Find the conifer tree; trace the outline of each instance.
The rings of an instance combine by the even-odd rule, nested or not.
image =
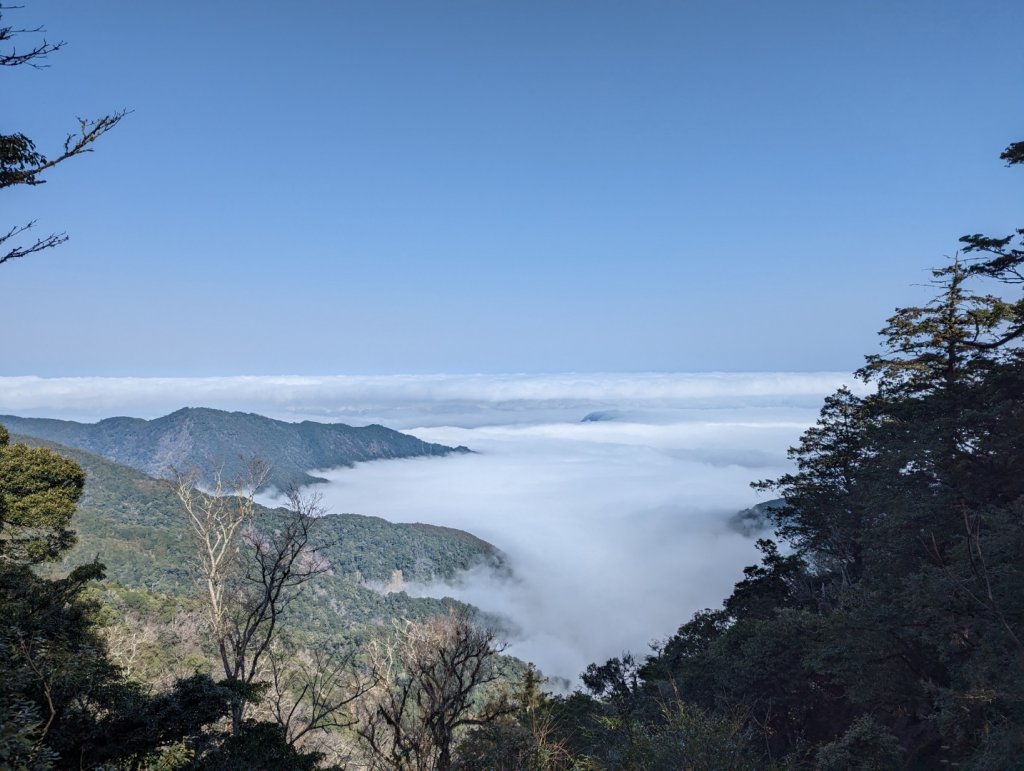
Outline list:
[[[936,298],[928,304],[899,309],[882,331],[883,346],[857,374],[876,388],[861,399],[844,388],[826,400],[819,420],[790,452],[796,471],[755,486],[780,493],[784,500],[770,515],[792,553],[762,540],[763,563],[749,568],[721,609],[700,612],[639,668],[640,679],[629,691],[633,714],[642,714],[638,701],[664,698],[667,689],[718,721],[739,718],[762,767],[810,768],[959,767],[994,769],[1018,767],[1024,747],[1024,442],[1024,229],[1005,237],[965,236],[963,253],[933,273]],[[1024,164],[1024,143],[1014,143],[1001,156],[1010,165]],[[642,728],[651,734],[665,727],[647,718]]]

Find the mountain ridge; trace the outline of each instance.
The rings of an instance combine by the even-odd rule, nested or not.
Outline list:
[[[106,418],[93,424],[66,420],[0,415],[0,422],[12,432],[76,447],[159,478],[197,470],[204,482],[211,482],[216,471],[228,480],[244,475],[248,461],[257,456],[271,467],[266,486],[282,490],[326,481],[307,472],[311,469],[343,467],[370,460],[432,456],[471,452],[468,448],[429,443],[377,424],[357,428],[343,423],[285,422],[253,413],[225,411],[201,407],[185,407],[153,420],[122,416]]]

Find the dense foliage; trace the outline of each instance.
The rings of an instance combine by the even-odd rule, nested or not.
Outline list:
[[[54,559],[73,544],[73,533],[68,527],[84,485],[85,477],[81,469],[72,461],[41,448],[31,448],[21,444],[10,445],[8,431],[0,425],[0,562],[36,564]]]
[[[500,557],[489,544],[460,531],[421,525],[395,525],[373,517],[327,515],[318,520],[310,550],[319,564],[315,581],[295,598],[267,674],[252,684],[216,683],[210,675],[216,657],[187,565],[189,560],[185,518],[169,484],[84,452],[52,445],[11,444],[5,429],[0,428],[0,657],[0,724],[0,766],[32,768],[95,767],[311,768],[323,766],[319,752],[302,752],[297,744],[320,746],[309,726],[347,726],[352,720],[324,714],[325,704],[347,705],[368,687],[350,652],[375,637],[374,629],[394,619],[430,619],[450,612],[453,602],[382,591],[387,583],[400,590],[402,581],[449,578],[482,560],[500,568]],[[287,518],[287,511],[256,506],[255,527],[275,534]],[[233,731],[226,719],[248,700],[262,707]],[[111,557],[110,578],[106,567],[87,555]]]
[[[289,706],[291,735],[282,734],[269,707],[231,736],[223,720],[242,699],[263,700],[265,684],[245,695],[211,679],[213,652],[190,574],[185,516],[169,484],[80,450],[9,435],[0,427],[0,617],[0,668],[7,676],[0,685],[0,767],[124,766],[255,768],[251,755],[263,757],[269,768],[316,767],[318,755],[298,752],[294,725],[302,715],[324,704]],[[274,652],[275,684],[294,691],[309,687],[308,675],[318,679],[319,697],[345,701],[361,690],[343,651],[366,643],[380,624],[399,618],[423,620],[449,612],[452,601],[411,597],[400,591],[403,581],[446,579],[482,561],[500,569],[501,557],[490,545],[464,532],[424,525],[396,525],[377,518],[352,515],[327,515],[317,522],[312,548],[327,569],[296,599],[287,616],[286,636]],[[287,511],[257,506],[256,526],[271,533],[284,521]],[[327,671],[310,666],[330,661]]]
[[[122,670],[110,657],[98,622],[99,604],[87,595],[90,584],[103,577],[103,565],[96,561],[74,568],[66,578],[46,580],[32,570],[33,565],[58,559],[74,539],[68,526],[85,477],[79,465],[46,449],[10,443],[6,430],[0,428],[0,495],[2,499],[0,579],[0,696],[0,766],[7,768],[44,769],[51,768],[135,767],[155,761],[173,747],[185,758],[192,758],[207,739],[206,728],[225,715],[236,695],[200,674],[180,679],[158,694],[126,679]]]
[[[563,734],[578,750],[610,768],[768,767],[832,769],[952,766],[991,769],[1018,767],[1024,752],[1024,448],[1024,298],[998,296],[1024,287],[1024,230],[1008,237],[966,236],[963,253],[934,273],[935,300],[924,306],[899,309],[882,331],[883,352],[870,356],[858,375],[876,388],[863,399],[844,388],[826,400],[818,422],[791,451],[795,472],[754,486],[782,495],[768,513],[780,542],[761,540],[762,563],[749,567],[721,609],[701,611],[643,662],[628,656],[590,667],[583,678],[595,699],[577,695],[552,706],[571,719]],[[1002,154],[1008,165],[1024,161],[1020,142]]]

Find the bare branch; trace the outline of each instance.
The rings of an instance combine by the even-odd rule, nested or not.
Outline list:
[[[114,127],[128,114],[128,110],[120,110],[95,119],[78,118],[78,130],[68,134],[59,153],[54,158],[48,158],[37,150],[33,140],[21,133],[0,134],[0,189],[21,185],[37,185],[45,182],[40,175],[72,157],[92,151],[92,144]],[[47,67],[47,56],[63,48],[64,42],[50,43],[45,37],[26,48],[17,49],[11,41],[19,35],[38,35],[44,32],[43,27],[21,28],[0,23],[0,67],[13,67],[24,65],[35,68]],[[0,252],[0,265],[33,254],[58,246],[68,240],[66,233],[52,233],[25,245],[17,245]],[[34,223],[15,226],[0,237],[0,245],[30,230]],[[21,7],[0,3],[0,20],[8,12]]]
[[[263,532],[257,524],[255,495],[267,478],[270,469],[261,461],[252,461],[245,479],[226,486],[220,473],[215,474],[212,492],[199,489],[197,472],[178,477],[177,492],[185,511],[194,544],[194,567],[206,601],[212,630],[226,680],[246,687],[260,683],[269,657],[270,675],[274,675],[273,644],[279,633],[282,616],[306,583],[328,569],[310,545],[311,532],[324,512],[319,497],[305,498],[295,493],[290,495],[291,511]],[[239,732],[247,705],[244,698],[232,707],[233,732]]]
[[[39,238],[27,246],[18,246],[10,249],[5,253],[0,253],[0,264],[48,249],[60,245],[69,239],[66,233],[58,233]],[[0,235],[0,245],[15,237],[28,231],[35,225],[34,221],[24,225],[12,227],[6,234]]]
[[[489,723],[512,710],[505,700],[487,700],[477,708],[482,689],[499,677],[492,664],[504,646],[496,645],[494,632],[476,626],[463,615],[454,612],[445,617],[436,617],[420,623],[408,622],[396,626],[397,635],[392,641],[377,640],[371,646],[368,656],[376,684],[374,696],[362,705],[360,725],[356,730],[380,768],[450,770],[452,746],[461,728]]]
[[[0,51],[0,66],[15,66],[26,65],[38,69],[44,68],[49,65],[43,62],[50,54],[59,50],[66,44],[62,41],[54,43],[48,42],[44,37],[41,41],[19,52],[12,46],[9,51]],[[12,26],[0,25],[0,43],[6,43],[18,35],[28,34],[33,35],[42,34],[46,31],[41,27],[26,29],[16,28]],[[20,9],[20,6],[0,5],[0,19],[6,11]]]
[[[17,156],[13,160],[7,156],[3,160],[3,172],[0,176],[0,189],[22,184],[35,185],[45,182],[37,176],[74,156],[93,151],[91,145],[120,122],[130,111],[122,110],[94,120],[79,118],[79,132],[69,133],[65,139],[61,153],[57,156],[51,159],[34,152]],[[8,140],[22,135],[11,135],[3,139]]]
[[[291,651],[283,656],[280,645],[274,645],[269,654],[272,695],[272,712],[274,720],[285,729],[289,744],[296,745],[304,741],[314,732],[351,727],[356,721],[348,708],[372,688],[373,682],[367,673],[361,671],[356,662],[355,649],[339,648]]]

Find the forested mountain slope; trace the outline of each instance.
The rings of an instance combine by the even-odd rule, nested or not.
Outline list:
[[[205,408],[186,408],[153,420],[125,417],[112,417],[92,424],[50,419],[0,416],[0,422],[12,433],[27,435],[86,450],[156,477],[198,469],[206,476],[219,468],[227,479],[243,473],[246,460],[258,456],[271,468],[267,484],[281,490],[323,480],[308,474],[309,470],[346,466],[369,460],[443,455],[453,452],[470,452],[466,447],[453,448],[426,442],[379,425],[360,427],[312,422],[289,423],[250,413],[230,412]]]
[[[0,768],[216,768],[315,769],[331,758],[349,758],[357,741],[349,728],[374,681],[361,657],[371,643],[416,633],[442,617],[467,629],[480,618],[472,608],[450,599],[413,598],[397,590],[403,581],[445,578],[482,563],[502,569],[502,557],[493,547],[467,533],[424,525],[396,525],[374,517],[324,514],[313,498],[291,497],[291,509],[254,506],[251,497],[204,497],[224,504],[202,527],[190,527],[179,486],[85,452],[0,429],[0,639]],[[209,547],[226,558],[210,573]],[[498,654],[487,638],[486,659]],[[503,671],[514,671],[514,662],[502,662]]]
[[[482,563],[503,570],[502,554],[492,545],[464,531],[424,524],[395,524],[376,517],[351,514],[327,514],[317,523],[311,544],[319,557],[327,561],[330,571],[318,578],[316,591],[301,599],[304,609],[298,624],[306,629],[345,634],[360,625],[387,618],[428,615],[442,607],[434,600],[382,593],[368,588],[390,582],[450,579],[460,572]],[[64,555],[60,573],[99,557],[109,580],[123,587],[182,597],[194,590],[188,570],[190,542],[180,501],[169,483],[88,452],[12,433],[11,441],[46,447],[74,460],[86,471],[86,485],[75,516],[76,545]],[[270,524],[285,511],[260,506],[256,517]]]

